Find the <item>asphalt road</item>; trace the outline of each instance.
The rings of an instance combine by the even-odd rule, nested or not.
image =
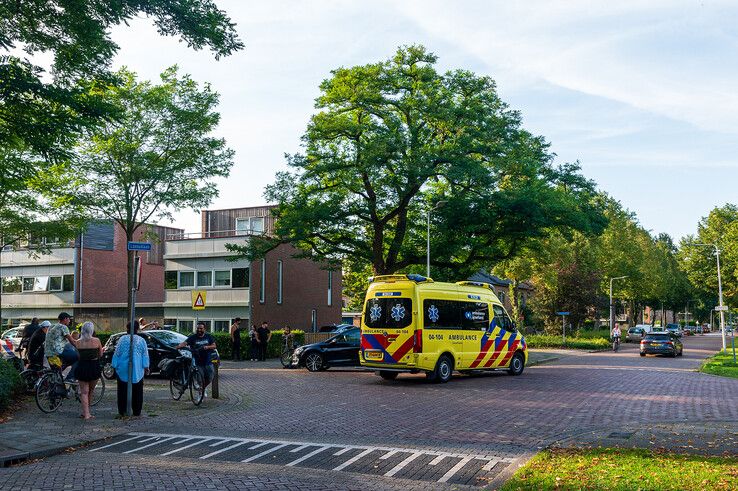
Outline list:
[[[738,381],[695,372],[702,360],[720,348],[719,335],[686,337],[683,358],[638,357],[637,346],[624,344],[619,352],[567,353],[554,362],[528,368],[520,378],[498,373],[476,376],[457,375],[449,384],[429,384],[422,375],[401,375],[396,381],[385,381],[370,373],[348,370],[331,370],[314,374],[301,370],[270,370],[225,369],[221,373],[221,391],[229,396],[222,401],[207,401],[200,409],[183,402],[173,403],[178,410],[169,412],[163,385],[150,382],[149,389],[157,398],[156,415],[126,423],[111,422],[105,413],[97,416],[105,421],[95,434],[115,436],[78,451],[0,471],[0,485],[5,489],[56,488],[67,486],[90,489],[128,488],[301,489],[426,489],[471,488],[497,484],[535,452],[555,442],[577,443],[599,433],[632,432],[651,424],[705,425],[738,423]],[[63,412],[45,420],[42,432],[81,424]],[[90,426],[77,426],[80,433],[91,433]]]

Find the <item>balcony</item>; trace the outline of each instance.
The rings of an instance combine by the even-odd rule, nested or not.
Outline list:
[[[40,266],[74,264],[75,252],[75,247],[62,247],[60,248],[52,248],[49,254],[43,254],[29,255],[29,251],[24,249],[16,250],[3,250],[0,254],[0,267],[7,267]]]
[[[250,294],[248,288],[237,288],[235,289],[227,288],[221,289],[203,289],[207,292],[206,299],[206,307],[248,306],[250,301]],[[191,290],[167,290],[165,293],[164,307],[191,307],[192,303]]]
[[[54,293],[4,293],[2,296],[2,309],[35,308],[41,309],[46,308],[54,308],[61,309],[70,308],[74,302],[74,292],[56,292]]]
[[[232,237],[210,238],[181,238],[166,241],[164,259],[171,260],[193,258],[218,257],[228,257],[234,254],[225,249],[226,244],[236,244],[245,245],[249,237],[239,236],[230,236]]]

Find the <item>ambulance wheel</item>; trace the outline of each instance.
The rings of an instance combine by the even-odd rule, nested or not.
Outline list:
[[[451,379],[453,371],[453,361],[450,357],[446,355],[442,355],[439,359],[437,363],[432,377],[429,377],[431,381],[442,383],[446,383]]]
[[[390,371],[379,371],[379,375],[382,379],[387,380],[394,380],[398,377],[398,372]]]
[[[517,351],[513,356],[508,369],[508,374],[516,376],[522,374],[524,369],[525,358],[523,354]]]

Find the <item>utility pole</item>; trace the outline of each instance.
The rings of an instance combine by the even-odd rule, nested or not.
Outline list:
[[[720,312],[721,335],[722,339],[722,349],[724,353],[727,349],[726,343],[725,320],[725,311],[729,310],[723,303],[722,285],[721,281],[720,258],[720,250],[717,244],[694,243],[689,245],[708,247],[713,247],[715,251],[717,264],[718,285],[719,293],[719,305],[715,310]]]

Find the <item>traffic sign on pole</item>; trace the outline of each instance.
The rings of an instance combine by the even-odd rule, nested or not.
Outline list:
[[[570,312],[557,312],[556,315],[560,315],[565,316],[570,315]]]
[[[152,244],[147,242],[132,242],[132,241],[127,243],[127,250],[132,251],[151,251],[152,247]]]
[[[192,306],[192,310],[204,310],[206,306],[206,291],[200,290],[194,290],[191,292]]]
[[[721,306],[716,306],[714,310],[720,312],[720,311],[727,312],[729,309],[729,307],[724,305],[719,305]]]

